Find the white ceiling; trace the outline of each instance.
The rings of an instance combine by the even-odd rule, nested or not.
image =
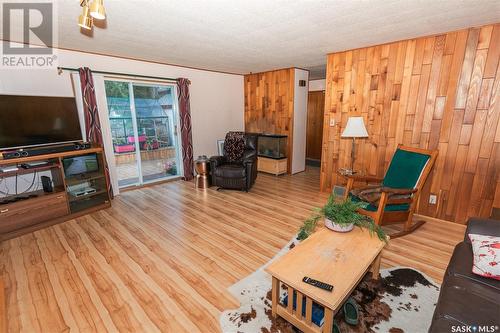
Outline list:
[[[325,64],[327,53],[454,30],[491,23],[500,22],[500,0],[492,0],[299,0],[126,0],[104,0],[108,17],[104,28],[95,28],[90,36],[81,33],[76,21],[80,13],[79,0],[57,0],[59,16],[58,43],[59,47],[134,58],[235,73],[247,73],[294,66],[307,68]]]

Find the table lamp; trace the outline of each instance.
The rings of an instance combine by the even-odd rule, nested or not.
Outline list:
[[[342,138],[352,138],[351,161],[351,170],[347,170],[352,174],[354,174],[355,146],[355,138],[364,138],[368,137],[368,133],[364,124],[363,117],[349,117],[345,128],[341,135]]]

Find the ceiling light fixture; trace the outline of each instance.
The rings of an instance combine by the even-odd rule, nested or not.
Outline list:
[[[83,8],[82,14],[79,16],[78,23],[79,26],[85,29],[90,30],[92,29],[93,22],[93,18],[90,16],[90,12],[88,6],[84,5]]]
[[[90,6],[90,15],[94,18],[100,20],[102,20],[106,18],[105,10],[103,2],[103,0],[93,0],[92,4]]]
[[[102,0],[93,0],[89,6],[89,0],[81,0],[80,5],[82,8],[82,13],[79,17],[78,21],[78,25],[84,29],[91,30],[93,26],[93,19],[104,20],[106,17],[105,8]]]

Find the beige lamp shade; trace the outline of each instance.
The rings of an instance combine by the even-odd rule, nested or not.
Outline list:
[[[363,117],[349,117],[348,120],[346,127],[342,133],[341,136],[343,138],[358,138],[367,137],[369,136],[365,126],[364,123]]]

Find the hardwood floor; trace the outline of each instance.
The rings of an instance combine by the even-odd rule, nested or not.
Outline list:
[[[237,307],[239,303],[227,292],[227,287],[251,273],[274,256],[291,238],[314,206],[322,205],[328,195],[319,192],[319,170],[313,168],[304,173],[278,177],[260,174],[255,187],[248,193],[210,189],[206,191],[195,190],[190,182],[177,181],[126,192],[114,200],[112,208],[92,214],[3,242],[0,248],[0,267],[5,285],[8,327],[10,332],[54,332],[71,331],[94,332],[117,331],[154,332],[219,332],[219,314],[222,310]],[[440,283],[454,245],[463,237],[464,226],[438,221],[430,221],[413,234],[392,241],[383,254],[382,267],[398,265],[416,267]]]

